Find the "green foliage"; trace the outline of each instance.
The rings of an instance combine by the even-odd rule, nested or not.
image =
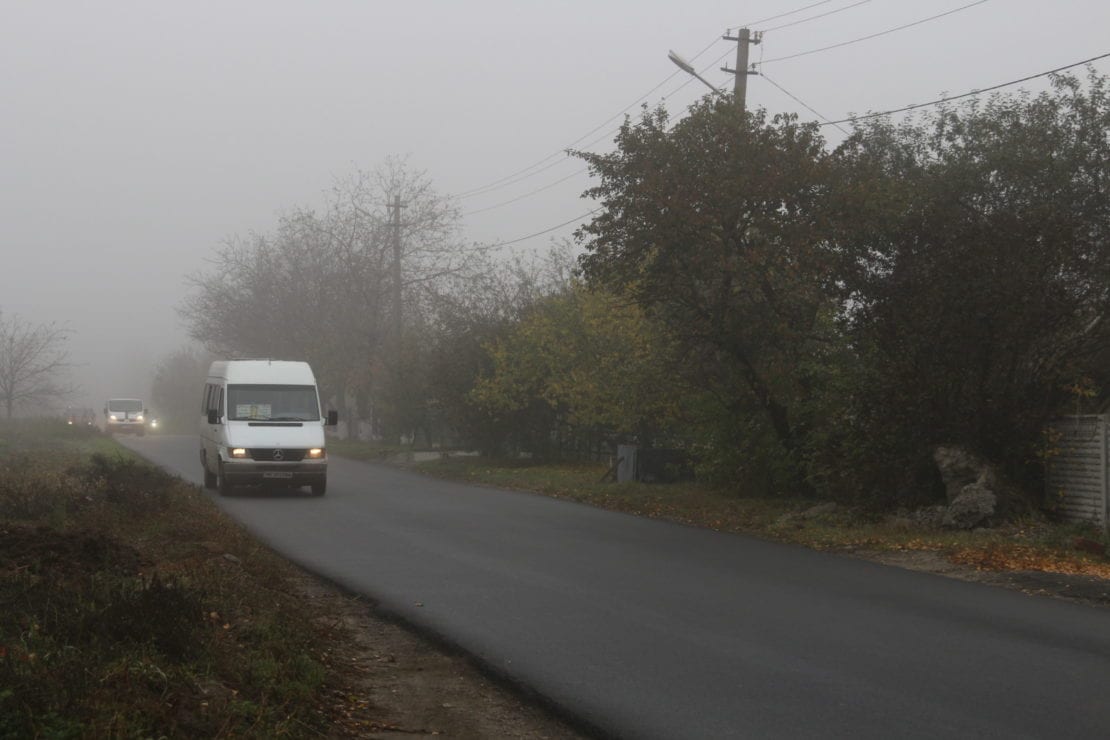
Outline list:
[[[1110,181],[1110,101],[1105,78],[1092,76],[1086,88],[1072,77],[1056,77],[1053,90],[1039,95],[995,96],[987,102],[937,110],[916,122],[896,126],[882,119],[865,125],[842,146],[836,157],[842,175],[830,201],[839,214],[835,242],[850,261],[842,276],[851,298],[843,314],[843,326],[859,359],[849,405],[868,472],[913,467],[932,444],[962,444],[999,463],[1034,489],[1037,485],[1036,447],[1047,418],[1074,407],[1074,389],[1084,376],[1105,387],[1110,279],[1110,199],[1105,183]]]
[[[478,382],[471,397],[493,413],[514,413],[542,404],[575,428],[604,430],[619,438],[638,439],[646,443],[674,427],[685,399],[691,393],[678,382],[674,371],[678,361],[677,345],[664,328],[651,321],[635,303],[600,290],[589,290],[576,281],[564,293],[551,296],[534,307],[508,334],[489,348],[493,363],[493,371]]]
[[[617,138],[618,151],[607,155],[581,154],[601,183],[586,194],[601,201],[605,209],[579,232],[588,251],[581,263],[588,280],[631,295],[682,344],[687,382],[715,394],[718,406],[704,419],[709,454],[731,457],[736,450],[757,446],[780,459],[763,466],[765,470],[792,471],[778,483],[805,488],[798,466],[805,432],[795,414],[810,392],[798,370],[827,341],[820,318],[835,309],[835,254],[828,248],[823,198],[830,179],[829,159],[815,127],[784,116],[768,122],[762,110],[745,116],[729,101],[706,99],[672,127],[663,111],[645,112],[638,122],[627,121]],[[758,423],[743,417],[760,415]]]

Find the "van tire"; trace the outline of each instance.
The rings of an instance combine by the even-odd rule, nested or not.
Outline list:
[[[233,486],[228,481],[224,473],[222,460],[218,466],[217,480],[216,487],[220,496],[229,496],[233,491]]]
[[[216,474],[210,471],[203,457],[202,458],[202,463],[204,474],[204,489],[212,490],[217,487],[218,478]]]
[[[326,479],[319,483],[314,483],[310,484],[311,494],[316,497],[321,497],[325,495],[327,485]]]

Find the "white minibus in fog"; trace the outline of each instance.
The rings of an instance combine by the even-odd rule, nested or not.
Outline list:
[[[324,427],[337,424],[337,414],[333,411],[323,418],[315,378],[307,362],[293,361],[236,359],[212,362],[202,393],[200,428],[200,457],[206,486],[227,495],[239,484],[273,484],[294,487],[309,486],[314,496],[324,496],[327,483],[327,458]]]

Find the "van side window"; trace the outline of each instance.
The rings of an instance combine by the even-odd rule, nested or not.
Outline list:
[[[221,419],[224,415],[224,394],[222,386],[216,386],[215,390],[217,397],[218,415]]]

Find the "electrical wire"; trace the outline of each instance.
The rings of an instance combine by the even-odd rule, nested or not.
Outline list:
[[[851,117],[829,122],[820,125],[836,125],[870,119],[923,108],[969,97],[976,96],[1024,82],[1064,71],[1110,57],[1110,51],[1103,54],[1057,68],[988,87],[953,96],[946,97],[920,104],[914,104],[891,110]]]
[[[825,120],[820,126],[832,125],[840,128],[839,124],[855,122],[922,108],[982,94],[1061,72],[1110,57],[1110,51],[1090,58],[1042,72],[984,88],[953,96],[949,96],[921,104],[915,104],[895,109],[837,120],[831,121],[769,78],[763,75],[770,83]],[[550,233],[566,226],[580,221],[602,210],[600,206],[576,217],[543,230],[494,245],[494,247],[510,246],[530,239]]]
[[[802,12],[821,5],[827,4],[834,0],[822,0],[797,9],[783,13],[747,23],[737,27],[738,28],[754,26],[782,18]]]
[[[570,179],[585,173],[589,168],[582,168],[548,184],[523,194],[499,203],[469,211],[460,215],[464,216],[468,216],[477,214],[496,209],[522,200],[552,188]]]
[[[495,248],[508,246],[546,234],[582,220],[598,212],[601,208],[600,206],[583,214],[564,222],[540,231],[508,241],[500,242],[492,246]]]
[[[871,0],[859,0],[853,4],[795,21],[771,28],[767,29],[762,29],[759,33],[767,33],[780,30],[839,13],[859,6],[871,2]]]
[[[606,120],[559,151],[511,174],[481,186],[473,188],[454,195],[459,200],[477,196],[508,186],[529,178],[559,163],[551,164],[533,172],[536,168],[547,164],[550,160],[561,157],[565,157],[566,150],[572,148],[623,115],[681,73],[681,70],[676,70],[617,113]],[[690,59],[692,61],[697,59],[722,40],[719,36],[715,38]]]
[[[627,112],[677,76],[681,70],[676,70],[630,104],[564,148],[508,175],[479,186],[454,194],[454,199],[461,200],[482,195],[521,182],[561,164],[566,151],[572,148]],[[750,22],[745,26],[753,26],[790,16],[831,2],[834,0],[821,0],[789,11]],[[707,52],[714,45],[724,39],[716,36],[712,41],[691,58],[691,62],[695,61]],[[663,98],[667,98],[686,86],[686,82]],[[620,129],[618,127],[600,137],[604,138]],[[713,63],[714,65],[730,53],[726,52]]]
[[[761,65],[792,59],[838,48],[903,30],[965,10],[966,10],[989,1],[987,0],[976,0],[976,1],[951,10],[896,27],[839,43],[806,51],[765,60]]]
[[[821,113],[787,90],[764,73],[761,73],[761,77],[775,87],[816,115],[823,120],[829,125],[834,125],[847,136],[851,133]]]

